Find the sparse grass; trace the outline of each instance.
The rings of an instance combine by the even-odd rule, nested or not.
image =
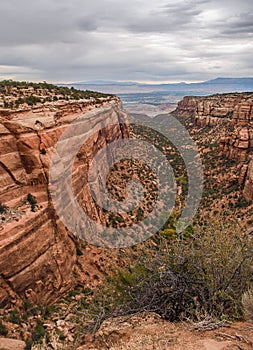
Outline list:
[[[158,333],[157,335],[158,336],[145,334],[146,335],[135,335],[131,340],[126,343],[128,344],[123,344],[123,342],[119,343],[112,344],[109,349],[112,350],[144,350],[142,349],[151,350],[155,349],[158,350],[167,350],[175,341],[171,335],[165,332],[162,334]]]
[[[252,321],[253,319],[253,288],[251,288],[243,294],[242,298],[242,302],[244,313],[246,317],[251,319]]]

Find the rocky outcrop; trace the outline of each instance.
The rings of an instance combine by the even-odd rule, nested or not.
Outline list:
[[[248,200],[252,200],[253,198],[253,160],[252,158],[247,168],[247,173],[245,179],[245,183],[244,187],[243,192],[244,197]]]
[[[187,96],[181,101],[180,101],[174,114],[187,117],[191,115],[194,119],[195,124],[201,127],[218,125],[220,123],[224,123],[224,119],[232,122],[231,125],[246,125],[249,123],[253,122],[253,93],[233,93],[231,94],[224,94],[222,95],[218,94],[205,97]]]
[[[247,160],[249,151],[253,144],[253,139],[250,134],[251,127],[237,127],[231,134],[227,136],[220,139],[220,154],[223,154],[226,158],[240,162],[244,162]]]
[[[48,304],[58,299],[76,284],[76,275],[75,271],[77,258],[76,239],[72,233],[68,231],[59,219],[52,204],[48,184],[50,158],[56,142],[72,121],[92,110],[98,110],[99,118],[95,112],[88,122],[91,128],[95,125],[101,125],[102,129],[105,121],[112,118],[116,124],[124,123],[124,115],[120,110],[121,104],[117,98],[112,97],[94,101],[58,102],[54,105],[50,105],[19,111],[0,112],[0,176],[1,180],[0,193],[1,212],[0,219],[0,304],[4,305],[9,303],[18,304],[21,299],[28,299],[31,303]],[[128,136],[128,128],[123,124],[111,128],[101,133],[95,133],[89,140],[89,144],[81,149],[73,170],[73,181],[75,189],[82,198],[88,199],[89,195],[83,187],[82,176],[87,170],[87,165],[94,154],[112,140]],[[99,219],[98,209],[94,206],[89,209],[91,213]],[[70,147],[73,140],[69,140]]]
[[[25,342],[19,340],[4,338],[0,338],[0,349],[3,350],[24,350],[26,346]]]
[[[201,99],[200,97],[187,96],[182,99],[184,100],[179,101],[178,104],[177,108],[174,113],[178,116],[185,117],[193,116],[196,110],[198,104]]]
[[[226,158],[237,162],[241,172],[239,176],[239,185],[242,186],[244,195],[247,200],[253,200],[253,194],[251,189],[253,175],[252,177],[251,163],[249,166],[250,156],[253,149],[253,93],[230,93],[232,94],[215,95],[204,97],[186,97],[180,102],[174,114],[183,117],[190,117],[192,120],[192,124],[200,128],[209,127],[221,126],[220,131],[220,141],[219,154]]]

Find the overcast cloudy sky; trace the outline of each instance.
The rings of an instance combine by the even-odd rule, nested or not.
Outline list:
[[[97,80],[166,81],[200,81],[220,76],[231,77],[253,76],[253,0],[190,0],[186,1],[176,0],[24,0],[0,0],[0,79],[8,78],[30,80],[43,80],[58,82]]]

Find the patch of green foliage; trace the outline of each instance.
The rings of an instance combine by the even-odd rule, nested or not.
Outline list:
[[[34,212],[35,212],[36,204],[37,206],[37,201],[35,197],[36,196],[33,196],[30,192],[27,196],[27,200],[31,206],[31,211]]]
[[[7,209],[8,209],[6,205],[5,205],[0,202],[0,214],[2,214],[6,213]]]
[[[108,315],[126,315],[145,311],[156,312],[166,319],[172,321],[186,319],[199,320],[203,319],[208,315],[214,319],[237,319],[243,315],[242,296],[253,284],[253,278],[251,268],[253,261],[253,243],[247,234],[243,232],[236,222],[225,222],[224,218],[216,221],[205,223],[194,227],[190,227],[184,235],[178,236],[173,229],[164,230],[161,235],[166,237],[161,242],[158,250],[154,258],[145,257],[129,270],[125,271],[119,271],[109,282],[96,302],[104,311]]]
[[[0,336],[7,336],[8,332],[8,331],[6,327],[2,322],[0,319]]]
[[[8,92],[11,88],[15,88],[19,90],[26,89],[31,87],[39,94],[39,90],[46,90],[52,94],[57,95],[61,95],[65,97],[63,98],[77,100],[81,99],[100,98],[106,98],[110,96],[115,96],[111,94],[107,94],[88,90],[82,91],[84,90],[78,90],[72,87],[70,88],[62,86],[58,86],[44,82],[36,83],[24,81],[2,80],[4,81],[0,81],[0,93],[4,94]],[[18,106],[23,103],[28,103],[28,105],[32,105],[38,102],[42,102],[42,100],[38,97],[32,95],[27,97],[19,97],[15,102],[17,107]],[[55,96],[51,99],[50,97],[44,101],[58,100],[57,96]],[[5,107],[12,107],[7,101]]]

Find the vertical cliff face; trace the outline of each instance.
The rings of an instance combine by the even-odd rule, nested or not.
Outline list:
[[[253,195],[252,186],[253,176],[252,172],[253,164],[251,157],[253,146],[253,93],[231,93],[233,94],[216,95],[205,97],[185,97],[179,104],[174,114],[185,117],[191,117],[193,125],[198,126],[199,128],[220,126],[219,134],[220,148],[220,154],[226,158],[234,161],[238,163],[238,167],[241,169],[239,179],[240,184],[243,188],[243,194],[247,200],[253,200]]]
[[[193,116],[195,124],[201,127],[216,125],[225,121],[223,120],[230,120],[232,125],[244,125],[253,121],[253,93],[233,93],[229,94],[215,95],[204,97],[186,96],[179,102],[175,114],[182,116]]]
[[[193,115],[194,115],[198,104],[201,100],[201,99],[202,98],[198,97],[187,96],[182,99],[184,100],[179,101],[178,104],[176,111],[174,113],[179,116],[186,117]]]
[[[116,98],[106,98],[93,103],[82,102],[60,103],[56,106],[45,106],[19,111],[2,112],[0,116],[0,176],[1,180],[0,197],[0,304],[16,303],[25,298],[34,303],[49,303],[59,298],[76,283],[76,277],[74,272],[77,258],[75,239],[72,233],[68,231],[59,219],[52,204],[48,185],[50,160],[55,144],[71,122],[91,110],[99,110],[99,118],[95,112],[89,126],[100,125],[102,129],[105,121],[113,117],[116,124],[126,122],[124,114],[120,112],[120,101]],[[90,195],[83,186],[82,177],[86,174],[89,161],[97,151],[111,141],[128,136],[128,128],[123,124],[111,128],[101,133],[96,133],[89,138],[89,143],[80,150],[73,171],[73,182],[80,200],[89,203]],[[100,213],[95,205],[87,209],[99,220]]]
[[[244,197],[249,201],[253,199],[253,160],[252,158],[247,168],[245,179],[245,183],[244,187],[243,192]]]

